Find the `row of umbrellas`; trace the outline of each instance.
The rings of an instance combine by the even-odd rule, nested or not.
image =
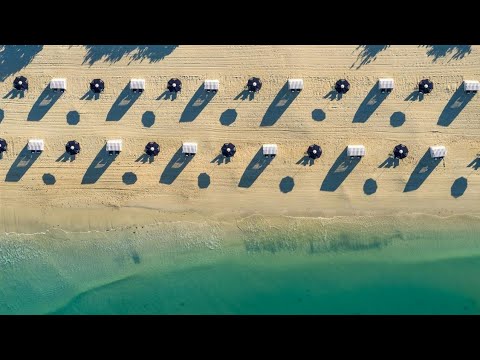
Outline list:
[[[259,77],[251,77],[247,83],[247,88],[249,92],[259,92],[262,86],[262,83]],[[19,76],[14,79],[13,85],[15,89],[21,91],[28,90],[28,81],[26,77],[22,76]],[[346,94],[350,89],[350,83],[345,79],[340,79],[335,84],[335,90],[341,94]],[[422,79],[419,84],[419,92],[426,94],[430,93],[433,89],[433,82],[428,79]],[[171,78],[167,84],[167,89],[171,92],[181,92],[182,84],[180,80],[176,78]],[[104,81],[100,79],[93,79],[90,84],[90,89],[95,93],[100,93],[104,91],[105,87]]]
[[[320,146],[316,144],[308,146],[307,153],[310,159],[318,159],[322,154],[322,150]],[[408,153],[408,147],[402,144],[394,146],[394,157],[399,159],[403,159],[407,157]],[[236,146],[232,143],[225,143],[221,148],[221,152],[223,156],[228,157],[233,157],[236,152]],[[65,147],[67,152],[71,155],[75,155],[80,153],[80,145],[76,140],[68,141]],[[145,147],[145,153],[150,156],[157,156],[160,151],[160,147],[158,143],[154,142],[149,142]],[[7,150],[7,142],[3,139],[0,138],[0,153]]]

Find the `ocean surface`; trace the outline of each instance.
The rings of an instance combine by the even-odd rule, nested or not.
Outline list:
[[[231,226],[212,222],[198,223],[168,223],[103,232],[70,233],[64,230],[52,230],[37,234],[0,234],[0,314],[480,314],[480,227],[476,217],[454,217],[447,219],[411,216],[408,220],[397,218],[375,219],[284,219],[273,221],[259,217],[252,217]]]

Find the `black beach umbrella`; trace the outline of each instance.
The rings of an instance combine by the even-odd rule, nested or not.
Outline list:
[[[75,155],[80,153],[80,145],[77,141],[73,140],[72,141],[68,141],[65,147],[67,152],[71,155]]]
[[[425,94],[426,94],[430,93],[433,89],[433,82],[428,79],[424,79],[420,81],[419,86],[419,91]]]
[[[182,87],[182,84],[180,80],[176,78],[173,78],[169,80],[167,84],[167,89],[171,92],[180,92]]]
[[[261,89],[262,85],[260,78],[254,77],[253,77],[249,79],[247,83],[248,90],[252,92],[257,92]]]
[[[408,153],[408,149],[405,145],[401,144],[398,145],[394,147],[394,157],[399,159],[403,159],[407,157]]]
[[[103,80],[99,79],[94,79],[90,84],[90,89],[95,93],[99,93],[103,92],[105,87],[104,82]]]
[[[224,157],[230,157],[234,156],[236,152],[236,148],[234,144],[230,143],[226,143],[222,146],[221,151]]]
[[[13,85],[15,89],[20,91],[27,90],[28,90],[28,81],[26,77],[22,76],[19,76],[14,79]]]
[[[322,151],[321,147],[319,145],[313,144],[315,145],[310,145],[307,151],[309,157],[313,159],[317,159],[321,157]]]
[[[0,138],[0,153],[5,152],[3,151],[7,151],[7,144],[6,140]]]
[[[339,93],[344,94],[348,92],[350,88],[350,86],[349,82],[345,79],[341,79],[337,81],[335,85],[335,90]]]
[[[145,147],[145,153],[150,156],[156,156],[159,154],[160,150],[159,144],[158,144],[155,142],[149,142]]]

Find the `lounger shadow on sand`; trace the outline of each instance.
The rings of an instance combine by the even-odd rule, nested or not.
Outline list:
[[[360,105],[355,114],[353,118],[353,123],[365,123],[372,115],[378,108],[384,100],[388,97],[388,93],[382,93],[378,87],[378,81],[377,81],[365,98]]]
[[[81,184],[95,184],[112,163],[115,157],[114,155],[110,155],[106,150],[106,145],[104,145],[90,165],[86,171],[82,179]]]
[[[438,165],[442,160],[436,160],[431,157],[429,150],[428,149],[420,160],[412,173],[409,178],[403,191],[408,192],[417,190],[425,181],[428,177]]]
[[[268,108],[265,114],[262,119],[260,126],[270,126],[274,125],[283,114],[297,97],[299,93],[297,91],[291,92],[288,88],[288,82],[286,82],[274,99]]]
[[[17,157],[14,162],[11,166],[6,175],[5,182],[18,182],[22,178],[37,159],[40,155],[40,153],[36,153],[32,154],[28,148],[26,144]]]
[[[191,122],[195,120],[202,111],[208,104],[213,98],[217,94],[211,92],[207,93],[204,88],[204,84],[202,83],[186,106],[180,117],[180,122]]]
[[[186,157],[182,152],[182,147],[180,147],[173,156],[165,168],[161,175],[160,179],[160,183],[169,185],[172,184],[185,168],[191,160],[193,156]]]
[[[335,192],[338,188],[353,170],[361,160],[357,157],[352,158],[347,155],[347,149],[346,147],[338,157],[328,172],[323,182],[322,182],[320,190],[322,191]]]
[[[449,126],[455,119],[465,107],[474,95],[465,93],[463,83],[455,92],[450,99],[440,115],[438,120],[437,125],[444,126]]]
[[[245,170],[239,182],[238,187],[248,188],[252,186],[257,179],[267,167],[270,163],[272,159],[270,157],[266,159],[263,153],[263,146],[257,152]]]
[[[43,91],[34,104],[27,117],[27,121],[40,121],[53,106],[56,102],[61,96],[62,92],[56,92],[52,91],[48,85]]]
[[[127,112],[133,105],[138,98],[140,97],[141,93],[135,93],[130,89],[130,85],[128,83],[118,97],[107,114],[106,121],[119,121]]]

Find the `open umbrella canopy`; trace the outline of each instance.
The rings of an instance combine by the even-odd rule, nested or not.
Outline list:
[[[73,140],[69,141],[68,141],[65,147],[67,152],[71,155],[75,155],[79,153],[80,153],[80,145],[77,141]]]
[[[345,79],[341,79],[337,81],[335,85],[335,90],[339,93],[344,94],[348,92],[350,88],[350,86],[349,82]]]
[[[28,90],[28,81],[26,77],[22,76],[19,76],[14,79],[13,85],[15,89],[20,91],[27,90]]]
[[[173,78],[169,80],[167,84],[167,89],[171,92],[180,92],[182,87],[182,84],[180,80],[176,78]]]
[[[236,152],[236,148],[234,144],[230,143],[226,143],[222,146],[221,151],[224,157],[230,157],[234,156]]]
[[[422,93],[426,94],[430,93],[433,89],[433,82],[428,79],[424,79],[420,81],[419,86],[419,91]]]
[[[319,145],[313,144],[315,145],[310,145],[307,151],[309,157],[313,159],[317,159],[321,157],[322,151],[321,147]]]
[[[150,156],[156,156],[159,154],[160,150],[159,144],[158,144],[155,142],[149,142],[145,147],[145,153]]]
[[[248,90],[252,92],[257,92],[261,89],[262,85],[260,78],[254,77],[253,77],[248,80],[247,85]]]
[[[7,144],[6,140],[0,138],[0,153],[6,151],[7,149]]]
[[[90,89],[95,93],[99,93],[103,92],[105,87],[104,82],[103,80],[99,79],[94,79],[90,84]]]
[[[394,157],[397,158],[402,159],[407,157],[408,153],[408,149],[405,145],[401,144],[398,145],[394,147]]]

